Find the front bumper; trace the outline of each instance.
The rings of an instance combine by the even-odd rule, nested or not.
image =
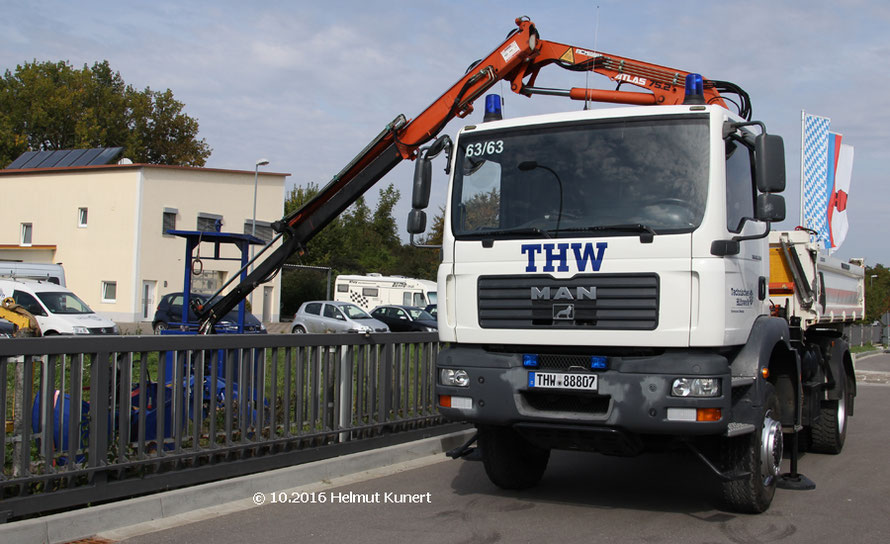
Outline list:
[[[636,434],[691,435],[721,434],[725,432],[731,415],[731,379],[729,365],[725,357],[704,351],[667,350],[660,354],[641,356],[608,356],[607,369],[594,371],[573,366],[569,369],[544,368],[526,369],[522,364],[522,352],[487,351],[480,346],[453,346],[440,352],[437,363],[437,372],[443,368],[462,369],[469,374],[469,385],[465,387],[436,385],[437,395],[472,399],[465,408],[439,406],[440,411],[447,419],[467,421],[482,425],[582,426],[595,430],[613,429]],[[594,372],[598,383],[596,392],[529,388],[529,371],[564,372]],[[720,379],[720,396],[706,398],[676,397],[670,396],[673,380],[680,377],[704,377]],[[700,409],[720,409],[720,418],[712,421],[689,420],[687,415]],[[572,360],[585,356],[557,354],[550,357]],[[540,348],[555,352],[557,348]],[[597,355],[595,347],[589,355]]]

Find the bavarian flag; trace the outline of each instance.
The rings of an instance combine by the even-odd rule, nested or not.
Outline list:
[[[804,112],[802,116],[802,127],[803,137],[801,175],[801,225],[812,231],[812,240],[818,243],[825,249],[835,251],[842,243],[848,230],[847,209],[851,180],[853,157],[853,147],[842,143],[842,134],[830,132],[830,118],[811,115]]]

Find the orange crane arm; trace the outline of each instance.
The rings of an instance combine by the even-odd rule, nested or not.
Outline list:
[[[421,147],[436,136],[451,119],[464,117],[473,111],[473,102],[500,80],[508,81],[513,92],[527,96],[535,94],[561,95],[577,100],[647,105],[680,104],[684,101],[686,72],[649,63],[540,39],[534,24],[527,17],[516,18],[516,27],[500,45],[485,57],[473,64],[461,78],[415,118],[410,121],[400,114],[314,197],[299,209],[273,224],[273,229],[279,233],[275,240],[284,238],[283,243],[253,269],[251,273],[215,304],[198,312],[203,333],[209,333],[215,324],[256,287],[272,278],[291,255],[304,250],[304,246],[313,236],[354,202],[403,159],[413,160]],[[592,71],[609,77],[620,85],[626,83],[642,88],[649,92],[576,88],[564,90],[534,87],[541,68],[552,64],[571,71]],[[748,109],[745,92],[728,82],[703,80],[704,101],[726,107],[721,89],[740,95],[739,112],[743,117]],[[265,249],[254,258],[259,260]]]

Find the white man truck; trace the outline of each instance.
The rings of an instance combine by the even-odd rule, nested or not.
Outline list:
[[[721,478],[724,500],[734,511],[761,512],[769,507],[778,481],[792,487],[810,484],[794,467],[782,479],[783,433],[815,451],[840,453],[856,389],[851,356],[840,325],[863,316],[863,267],[830,259],[814,248],[807,232],[771,233],[769,223],[784,219],[784,152],[782,139],[718,106],[692,102],[688,105],[606,109],[489,122],[465,127],[447,149],[451,159],[439,284],[439,333],[445,347],[437,358],[439,408],[447,418],[475,423],[487,476],[499,487],[518,490],[536,484],[545,471],[551,449],[585,450],[625,456],[680,446],[691,450]],[[414,185],[422,195],[427,184],[420,173]],[[470,453],[469,444],[454,456]]]
[[[424,231],[431,183],[431,160],[445,150],[450,175],[437,294],[440,339],[448,346],[437,356],[438,406],[446,418],[475,422],[484,466],[492,482],[507,489],[532,486],[543,476],[551,449],[576,449],[626,456],[680,446],[691,450],[720,477],[730,508],[757,513],[768,508],[777,486],[804,488],[810,482],[796,471],[798,447],[791,447],[791,472],[780,475],[784,434],[816,451],[839,452],[844,443],[847,416],[852,414],[855,379],[841,324],[862,314],[862,268],[848,263],[831,263],[794,233],[776,241],[775,255],[785,275],[772,295],[770,224],[784,219],[784,146],[781,137],[767,134],[763,123],[751,122],[748,94],[731,83],[604,52],[543,40],[531,20],[521,16],[508,36],[414,119],[398,116],[307,203],[272,225],[281,241],[232,291],[201,312],[201,332],[208,333],[250,291],[276,274],[282,264],[403,159],[416,160],[415,187],[407,230],[413,235]],[[466,125],[454,141],[437,135],[451,119],[471,114],[474,101],[500,82],[520,96],[556,95],[578,100],[637,105]],[[616,90],[589,88],[553,89],[537,84],[542,69],[553,66],[575,72],[597,72],[620,85]],[[498,97],[486,96],[486,119],[497,119]]]

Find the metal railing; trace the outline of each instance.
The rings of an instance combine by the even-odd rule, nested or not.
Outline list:
[[[257,335],[69,337],[5,339],[0,344],[0,409],[4,414],[0,440],[0,522],[6,519],[259,471],[410,439],[441,423],[434,396],[434,365],[439,346],[436,333],[392,333],[373,335]]]
[[[844,327],[844,333],[848,340],[850,346],[862,346],[868,344],[879,345],[886,342],[884,335],[884,327],[880,324],[851,324]]]

